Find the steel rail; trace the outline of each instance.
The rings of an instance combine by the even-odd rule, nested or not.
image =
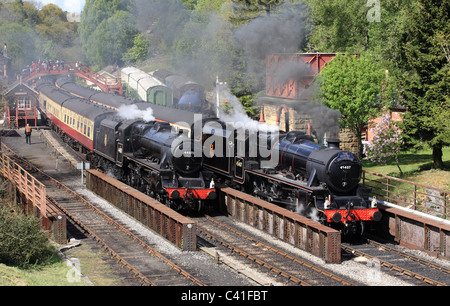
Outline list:
[[[450,269],[445,267],[429,261],[418,257],[414,255],[408,254],[406,253],[391,247],[385,245],[370,239],[366,238],[368,243],[384,249],[390,252],[395,253],[410,260],[418,262],[421,264],[426,265],[440,271],[450,274]]]
[[[370,259],[375,259],[380,262],[380,265],[389,269],[390,270],[396,271],[402,274],[406,275],[430,285],[439,286],[446,286],[446,285],[440,282],[436,281],[424,276],[393,264],[381,259],[350,247],[345,245],[341,245],[341,248],[347,252],[354,254],[358,256],[362,256],[367,258]]]
[[[264,261],[259,259],[252,255],[226,242],[215,236],[206,230],[197,225],[197,230],[204,235],[226,247],[236,253],[263,267],[264,267],[277,274],[282,276],[295,283],[301,286],[310,286],[312,285],[294,276],[287,273]]]
[[[209,216],[204,216],[209,220],[215,223],[220,226],[224,227],[233,232],[249,240],[270,250],[271,251],[276,253],[286,258],[304,266],[317,272],[332,279],[342,283],[348,286],[354,286],[356,285],[336,275],[325,270],[310,264],[283,251],[273,247],[248,235],[221,222]]]
[[[67,210],[55,200],[47,195],[47,199],[62,210],[64,214],[85,231],[90,236],[98,243],[108,252],[115,258],[124,266],[138,278],[142,281],[141,282],[151,286],[156,286],[156,284],[151,281],[139,271],[135,268],[110,247],[99,237],[89,228],[76,218]]]

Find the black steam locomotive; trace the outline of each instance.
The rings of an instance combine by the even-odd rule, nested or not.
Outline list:
[[[205,201],[217,199],[212,176],[213,172],[202,169],[202,157],[194,155],[194,144],[191,139],[183,134],[173,133],[169,123],[156,121],[148,122],[129,120],[124,121],[116,116],[105,119],[101,122],[97,131],[97,141],[94,151],[105,158],[97,160],[97,164],[107,160],[118,165],[114,169],[115,176],[130,185],[146,193],[175,210],[200,210]],[[107,168],[107,165],[102,165],[102,168]]]
[[[351,153],[343,151],[339,148],[339,140],[329,140],[328,147],[323,147],[314,142],[312,137],[300,131],[292,131],[287,133],[252,131],[240,129],[227,129],[225,124],[215,120],[208,120],[203,126],[202,138],[204,147],[210,148],[210,153],[206,152],[203,165],[215,173],[217,182],[243,190],[248,193],[285,207],[329,226],[339,229],[345,234],[359,234],[363,232],[366,224],[381,219],[381,214],[376,206],[376,202],[369,202],[368,197],[370,189],[359,184],[362,172],[361,161]]]
[[[185,209],[200,209],[205,202],[216,199],[216,194],[212,177],[212,171],[202,170],[202,157],[195,157],[192,150],[191,139],[183,134],[173,132],[169,123],[153,121],[145,122],[140,119],[125,120],[118,115],[117,111],[108,108],[71,95],[65,91],[57,88],[48,81],[42,80],[37,83],[37,89],[39,93],[39,108],[49,124],[55,130],[75,148],[86,153],[92,164],[103,170],[112,172],[117,178],[142,191],[156,198],[163,203],[178,210]]]

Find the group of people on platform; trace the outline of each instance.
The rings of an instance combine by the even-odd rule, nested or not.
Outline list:
[[[27,67],[26,68],[22,70],[22,76],[27,76],[36,71],[49,71],[47,72],[53,71],[57,71],[73,69],[80,69],[81,65],[82,64],[78,61],[75,62],[75,68],[74,66],[73,68],[71,64],[66,64],[64,60],[53,62],[51,61],[53,60],[46,60],[42,61],[40,59],[37,63],[33,61],[31,65],[27,65]]]

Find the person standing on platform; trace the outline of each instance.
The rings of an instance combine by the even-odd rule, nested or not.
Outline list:
[[[31,145],[31,131],[32,131],[30,126],[29,125],[28,123],[27,126],[25,128],[26,143]]]

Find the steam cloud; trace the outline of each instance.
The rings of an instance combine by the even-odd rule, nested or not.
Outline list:
[[[119,108],[118,113],[118,115],[122,118],[126,120],[129,120],[141,118],[146,122],[154,121],[156,119],[153,115],[153,109],[149,107],[145,110],[141,110],[134,104],[130,105],[123,105]]]
[[[213,84],[217,74],[222,81],[232,75],[238,66],[246,68],[247,72],[246,78],[241,81],[256,91],[263,90],[266,70],[265,60],[268,55],[276,53],[297,53],[304,46],[307,30],[305,26],[308,13],[306,6],[302,4],[285,3],[273,10],[268,14],[263,13],[248,23],[238,26],[231,24],[230,20],[244,8],[242,4],[226,2],[221,6],[218,13],[211,13],[201,12],[195,15],[184,7],[181,2],[162,0],[136,0],[136,20],[141,31],[151,34],[152,40],[151,45],[163,42],[167,45],[189,46],[185,48],[172,48],[177,50],[173,57],[176,61],[173,68],[176,72],[189,77],[202,84]],[[312,123],[320,139],[326,133],[328,138],[336,138],[338,134],[340,113],[330,109],[318,103],[306,103],[306,105],[296,105],[297,112],[309,115],[313,118]],[[252,120],[247,116],[241,104],[227,89],[223,89],[220,94],[221,98],[225,98],[232,107],[232,112],[228,114],[221,110],[221,119],[227,122],[239,122],[253,126],[259,129],[263,127],[260,123]],[[311,73],[309,66],[288,61],[281,64],[275,77],[275,82],[282,84],[291,79],[300,80],[303,75]]]
[[[236,65],[247,66],[247,73],[251,75],[254,82],[263,80],[265,72],[265,59],[267,55],[275,53],[298,52],[305,40],[305,20],[307,13],[305,5],[287,3],[282,5],[267,15],[263,13],[247,24],[239,26],[232,25],[229,20],[240,12],[244,5],[236,3],[223,3],[218,13],[209,13],[201,12],[195,15],[185,8],[180,2],[163,0],[136,0],[136,18],[140,30],[152,34],[152,40],[189,46],[188,48],[178,48],[175,55],[177,72],[183,75],[194,76],[197,82],[210,85],[218,73],[221,79],[225,79],[235,71]],[[209,52],[212,48],[216,52]],[[239,60],[235,57],[239,53]]]
[[[311,122],[313,130],[317,133],[316,137],[320,140],[326,136],[326,138],[339,138],[339,121],[341,117],[340,111],[331,109],[326,106],[319,103],[314,103],[305,103],[296,105],[296,110],[300,113],[308,115],[312,118],[312,122]]]
[[[249,67],[253,72],[257,73],[261,70],[260,66],[264,66],[265,60],[268,55],[276,53],[294,53],[301,49],[306,34],[305,23],[306,9],[304,5],[299,4],[295,5],[287,3],[281,6],[278,14],[272,14],[260,17],[241,27],[236,30],[235,35],[236,39],[244,48]]]
[[[278,126],[274,126],[259,122],[250,118],[246,113],[240,101],[230,91],[227,85],[222,85],[219,94],[222,97],[229,103],[230,108],[226,110],[222,107],[219,113],[219,118],[225,122],[232,123],[237,123],[241,124],[250,131],[259,131],[257,130],[268,132],[279,132]]]

